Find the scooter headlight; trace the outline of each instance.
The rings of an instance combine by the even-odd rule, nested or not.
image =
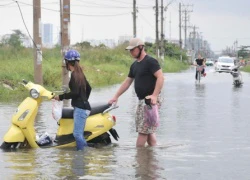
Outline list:
[[[36,89],[31,89],[30,92],[31,97],[36,99],[37,98],[38,98],[40,94],[39,93]]]

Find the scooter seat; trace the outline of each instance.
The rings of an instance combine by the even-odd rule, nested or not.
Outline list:
[[[112,105],[108,104],[92,104],[91,106],[91,110],[90,115],[92,115],[96,114],[101,113],[105,110],[109,108]],[[74,111],[73,107],[63,107],[62,114],[62,118],[68,118],[72,119],[73,117],[73,109]]]

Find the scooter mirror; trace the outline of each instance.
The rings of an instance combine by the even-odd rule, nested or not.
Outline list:
[[[25,85],[28,84],[28,81],[24,79],[22,80]]]

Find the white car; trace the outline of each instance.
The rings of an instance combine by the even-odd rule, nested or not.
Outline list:
[[[215,64],[215,71],[218,72],[231,72],[231,71],[234,66],[234,59],[230,57],[219,57],[216,63]]]
[[[207,59],[205,64],[207,65],[205,66],[213,66],[214,64],[214,62],[212,60],[208,59]]]

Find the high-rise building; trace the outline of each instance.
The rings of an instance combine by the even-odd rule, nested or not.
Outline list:
[[[125,43],[125,42],[130,40],[133,36],[129,35],[121,35],[123,36],[119,36],[118,40],[118,44],[120,44]]]
[[[42,43],[44,47],[52,47],[53,45],[53,24],[45,23],[47,24],[43,24],[42,33]]]

